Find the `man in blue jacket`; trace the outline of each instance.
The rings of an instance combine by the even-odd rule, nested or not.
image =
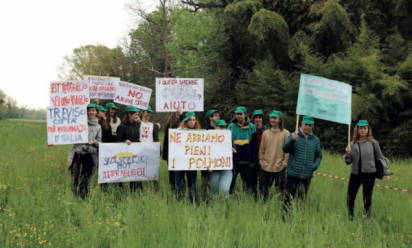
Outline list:
[[[304,199],[308,191],[313,174],[313,172],[317,170],[320,164],[322,157],[319,138],[313,134],[314,120],[311,116],[304,116],[301,125],[300,129],[291,134],[283,146],[283,151],[290,154],[287,169],[287,180],[283,207],[287,212],[290,208],[291,199],[296,197],[302,200]]]

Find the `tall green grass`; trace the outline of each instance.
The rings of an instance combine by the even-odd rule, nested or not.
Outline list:
[[[46,128],[44,123],[4,121],[0,123],[0,247],[412,247],[412,195],[383,189],[375,189],[373,200],[373,218],[362,217],[362,194],[358,193],[356,218],[352,221],[348,220],[345,205],[347,182],[318,176],[313,178],[307,202],[293,210],[291,218],[285,224],[281,219],[281,203],[275,194],[267,204],[255,201],[248,195],[240,193],[228,200],[219,200],[194,206],[185,202],[177,202],[169,189],[166,165],[162,164],[160,180],[160,190],[156,192],[150,183],[144,183],[144,192],[131,194],[119,188],[113,187],[106,193],[101,192],[94,174],[90,197],[84,201],[78,199],[70,192],[70,176],[65,165],[69,146],[46,147]],[[412,167],[410,161],[396,161],[391,165],[395,175],[390,185],[412,188]],[[350,169],[342,161],[339,155],[325,154],[319,171],[327,173],[347,177]],[[378,183],[386,184],[379,179]]]

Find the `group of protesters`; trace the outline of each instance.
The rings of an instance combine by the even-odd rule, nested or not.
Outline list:
[[[255,110],[249,117],[246,107],[238,106],[234,112],[234,117],[229,124],[221,118],[222,114],[219,110],[213,109],[208,110],[205,115],[207,123],[205,129],[230,129],[232,136],[233,164],[233,170],[201,170],[201,198],[206,201],[211,197],[215,198],[222,196],[227,199],[235,192],[237,178],[239,174],[243,185],[243,190],[258,200],[267,201],[273,188],[274,193],[283,201],[283,209],[286,213],[291,207],[292,199],[304,200],[308,192],[314,172],[321,164],[322,156],[320,140],[314,133],[315,119],[310,116],[304,116],[297,129],[291,134],[284,126],[284,114],[278,110],[274,110],[266,114],[260,109]],[[88,194],[89,182],[94,169],[98,167],[98,143],[103,142],[123,142],[129,144],[133,142],[159,142],[159,134],[160,124],[151,122],[152,109],[150,105],[145,111],[132,106],[126,107],[123,120],[119,118],[118,107],[113,103],[108,103],[104,106],[93,104],[87,105],[88,125],[88,144],[76,144],[69,155],[68,164],[73,180],[72,189],[75,194],[82,198],[86,198]],[[370,215],[372,194],[375,181],[376,166],[374,161],[384,158],[378,142],[373,138],[371,128],[367,120],[361,120],[355,125],[353,141],[346,147],[344,158],[346,163],[352,165],[347,194],[347,205],[350,217],[354,215],[354,204],[357,192],[362,184],[363,187],[364,210],[366,214]],[[196,187],[197,171],[175,171],[169,170],[169,185],[179,201],[183,199],[187,188],[189,201],[193,203],[200,201]],[[162,159],[168,160],[169,129],[202,129],[199,117],[193,112],[184,113],[178,111],[171,113],[164,130],[164,137],[162,149]],[[142,182],[130,182],[130,191],[143,190]],[[390,180],[390,171],[384,168],[385,179]],[[101,184],[101,189],[107,192],[108,184]],[[123,183],[115,183],[119,187],[124,187]],[[159,183],[154,182],[156,189]],[[268,119],[267,126],[264,120]]]

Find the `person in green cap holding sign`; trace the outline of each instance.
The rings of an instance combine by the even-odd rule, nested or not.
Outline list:
[[[153,112],[154,112],[150,105],[147,109],[148,110],[143,110],[140,112],[141,116],[141,122],[139,122],[140,136],[140,142],[159,142],[159,126],[150,121]]]
[[[223,194],[226,198],[229,194],[230,188],[233,176],[233,172],[230,170],[218,170],[220,171],[215,170],[210,172],[210,182],[211,190],[216,198],[219,194]],[[223,120],[216,120],[214,125],[216,130],[222,130],[226,129],[227,125],[227,123]]]
[[[234,164],[233,169],[233,177],[230,189],[230,193],[233,194],[235,189],[237,175],[240,173],[242,179],[244,183],[243,189],[248,192],[253,194],[255,189],[254,182],[255,182],[253,177],[254,173],[252,165],[252,158],[250,142],[253,134],[256,130],[254,124],[248,121],[246,114],[247,111],[245,107],[240,106],[235,109],[235,118],[228,128],[232,131],[233,153],[233,160]]]
[[[138,115],[139,109],[133,106],[128,106],[125,110],[126,115],[124,120],[118,128],[117,131],[117,138],[118,142],[124,142],[128,144],[130,144],[133,142],[140,142],[139,123],[139,119]],[[138,189],[143,189],[142,183],[140,182],[130,182],[130,190],[133,192],[137,190]]]
[[[98,122],[97,115],[97,104],[87,104],[88,128],[88,139],[90,141],[86,144],[75,144],[72,149],[69,155],[68,160],[68,166],[71,172],[72,178],[72,189],[73,193],[83,199],[87,197],[89,190],[89,182],[94,170],[98,165],[98,145],[101,140],[101,128]]]
[[[265,202],[269,196],[269,189],[275,181],[275,186],[278,193],[283,193],[286,181],[285,169],[287,165],[289,154],[284,152],[282,148],[290,134],[288,130],[284,129],[283,123],[284,123],[281,111],[274,110],[269,115],[269,120],[270,128],[264,131],[262,137],[259,153],[260,168],[259,175],[259,191]]]
[[[290,135],[283,146],[283,151],[290,154],[287,167],[287,175],[283,206],[285,212],[287,212],[290,208],[292,198],[297,198],[301,200],[304,200],[307,194],[313,174],[313,172],[317,170],[321,162],[322,156],[319,138],[313,134],[314,120],[312,116],[304,116],[300,128]]]
[[[189,194],[189,200],[191,203],[195,203],[198,201],[197,196],[196,185],[196,181],[197,171],[185,170],[181,171],[175,171],[175,188],[176,196],[178,200],[182,200],[184,195],[185,180],[184,179],[185,175],[186,175]],[[199,121],[198,121],[194,112],[187,112],[184,117],[183,120],[179,126],[180,129],[200,129],[201,127]]]
[[[106,104],[106,119],[110,127],[112,134],[112,135],[114,139],[117,135],[117,128],[120,126],[121,122],[120,118],[118,116],[117,110],[118,110],[117,106],[113,103],[110,102]]]
[[[377,169],[375,161],[379,160],[384,161],[384,156],[381,150],[379,143],[372,135],[372,130],[367,120],[359,120],[354,130],[354,134],[352,143],[346,147],[345,162],[352,165],[347,194],[347,206],[350,217],[353,218],[355,201],[357,193],[361,185],[363,186],[363,190],[364,210],[366,215],[370,217],[371,211],[372,196],[376,175]],[[391,173],[386,166],[383,166],[383,178],[389,182]]]
[[[207,111],[205,116],[207,119],[207,123],[206,130],[215,129],[216,126],[215,123],[218,120],[220,120],[220,112],[218,110],[214,109],[211,109]]]
[[[256,200],[257,198],[257,188],[259,167],[259,152],[262,136],[264,131],[267,129],[264,124],[263,119],[263,114],[264,116],[263,110],[260,109],[256,110],[252,113],[252,120],[256,128],[256,132],[252,134],[251,142],[250,143],[251,147],[252,163],[253,172],[252,176],[253,180],[253,192],[255,196]]]

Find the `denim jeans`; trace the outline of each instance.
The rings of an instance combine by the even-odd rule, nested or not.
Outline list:
[[[209,176],[210,184],[212,193],[216,195],[217,194],[221,193],[225,194],[229,194],[230,187],[232,180],[233,176],[233,172],[230,170],[222,170],[220,171],[212,171]]]

